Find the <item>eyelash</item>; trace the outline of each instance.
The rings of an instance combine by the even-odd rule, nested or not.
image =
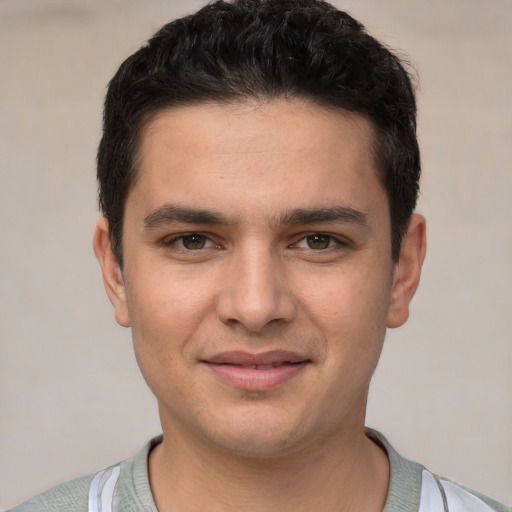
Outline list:
[[[302,235],[297,241],[293,243],[288,247],[308,250],[314,252],[322,252],[330,250],[334,250],[339,247],[345,247],[349,245],[348,241],[341,237],[337,237],[327,233],[319,232],[315,232]],[[188,233],[184,233],[165,240],[163,244],[166,247],[170,247],[174,246],[182,251],[191,252],[200,251],[204,249],[215,248],[221,248],[221,246],[212,241],[212,239],[206,234],[198,232],[192,232]],[[188,238],[192,238],[197,236],[204,245],[193,249],[184,246],[184,241]],[[310,240],[315,237],[327,239],[327,247],[315,248],[309,246]],[[308,247],[298,247],[301,242],[308,244]],[[181,241],[182,245],[177,244]],[[208,244],[207,248],[203,246]]]
[[[220,247],[213,242],[209,236],[199,232],[189,232],[191,233],[186,233],[175,236],[170,239],[166,239],[163,245],[166,247],[176,246],[180,250],[193,252],[202,250],[205,247],[201,247],[194,249],[189,249],[183,245],[184,240],[188,238],[197,237],[201,237],[202,241],[206,244],[208,244],[208,242],[217,248]],[[177,243],[181,241],[182,243],[179,247]]]
[[[321,252],[331,250],[335,250],[336,248],[348,246],[348,242],[344,238],[335,236],[328,233],[318,232],[308,234],[304,235],[295,243],[291,247],[298,247],[301,242],[305,242],[309,247],[303,247],[303,249],[315,252]],[[328,246],[327,247],[317,248],[316,249],[309,246],[310,239],[315,238],[313,237],[320,238],[318,239],[326,237]]]

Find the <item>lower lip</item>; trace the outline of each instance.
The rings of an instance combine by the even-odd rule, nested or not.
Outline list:
[[[304,370],[309,363],[306,361],[301,363],[285,364],[274,368],[266,369],[256,369],[244,367],[239,365],[217,364],[207,363],[207,366],[219,377],[225,382],[232,386],[242,390],[253,391],[263,391],[272,389],[289,380],[296,376]]]

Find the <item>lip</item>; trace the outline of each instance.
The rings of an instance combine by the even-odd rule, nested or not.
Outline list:
[[[301,373],[311,361],[307,357],[290,351],[275,350],[262,353],[250,353],[242,351],[234,351],[218,353],[202,361],[216,376],[229,385],[242,390],[253,391],[263,391],[275,388]]]

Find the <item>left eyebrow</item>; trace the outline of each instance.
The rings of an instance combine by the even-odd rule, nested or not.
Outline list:
[[[300,208],[285,212],[278,217],[278,224],[283,225],[326,223],[336,222],[363,224],[363,226],[368,226],[369,222],[366,214],[350,207],[337,206],[325,208],[326,207],[304,209]]]

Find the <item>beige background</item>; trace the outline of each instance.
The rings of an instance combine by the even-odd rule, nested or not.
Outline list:
[[[91,237],[96,217],[94,168],[104,87],[120,62],[161,24],[198,6],[198,2],[151,0],[0,0],[0,445],[0,508],[9,506],[64,479],[87,473],[132,455],[159,429],[154,401],[138,373],[130,348],[130,334],[115,325],[91,248]],[[367,424],[383,430],[403,454],[426,464],[432,469],[512,504],[512,337],[510,331],[512,308],[512,6],[511,0],[351,0],[335,2],[365,23],[373,34],[410,55],[421,75],[419,134],[423,151],[424,177],[420,209],[429,220],[429,251],[422,283],[407,326],[389,335],[373,386]]]

